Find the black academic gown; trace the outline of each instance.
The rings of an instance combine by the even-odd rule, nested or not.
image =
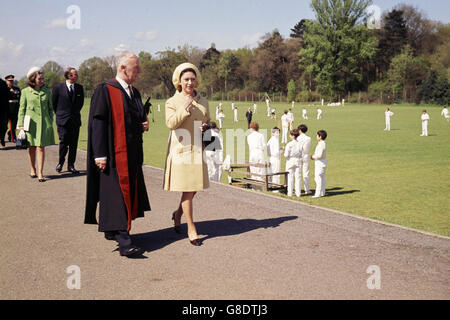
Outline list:
[[[97,224],[96,213],[97,202],[99,202],[99,232],[125,230],[129,231],[131,227],[131,220],[137,217],[144,217],[144,211],[150,210],[150,204],[148,198],[142,170],[143,159],[142,136],[143,132],[142,125],[146,118],[139,92],[133,87],[134,97],[133,102],[117,80],[112,80],[99,85],[96,89],[92,97],[90,109],[88,128],[87,173],[87,191],[85,217],[85,224]],[[112,102],[108,85],[118,92],[123,104],[123,114],[124,120],[120,125],[124,124],[125,132],[119,132],[122,141],[126,141],[126,160],[128,164],[128,178],[124,186],[123,172],[125,168],[122,164],[124,159],[122,154],[118,160],[119,154],[115,148],[114,136],[119,141],[115,127],[119,126],[112,114]],[[107,156],[107,165],[104,172],[100,172],[97,167],[94,158]],[[133,218],[127,208],[127,198],[131,198],[132,209],[137,208],[137,213]],[[124,191],[124,187],[129,188],[130,196]]]

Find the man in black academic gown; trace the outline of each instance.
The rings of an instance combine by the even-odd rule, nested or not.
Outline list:
[[[88,129],[87,174],[87,195],[85,217],[85,224],[97,224],[96,213],[97,202],[100,202],[99,209],[99,232],[104,232],[107,240],[114,240],[118,242],[120,255],[129,257],[138,255],[142,253],[142,249],[133,244],[130,237],[131,221],[138,217],[144,217],[144,211],[150,210],[150,206],[145,185],[142,169],[143,160],[142,137],[144,131],[148,131],[148,120],[138,90],[131,86],[136,80],[140,70],[138,57],[132,53],[126,52],[121,54],[117,60],[117,75],[115,79],[105,82],[96,88],[91,101]]]
[[[84,103],[84,91],[82,86],[76,83],[78,79],[78,74],[75,68],[70,67],[65,70],[64,74],[66,81],[55,85],[52,91],[52,104],[55,112],[57,128],[60,142],[59,147],[59,160],[56,169],[57,172],[61,172],[68,151],[68,165],[67,170],[75,174],[79,173],[74,166],[76,158],[79,133],[81,122],[81,117],[80,112]]]

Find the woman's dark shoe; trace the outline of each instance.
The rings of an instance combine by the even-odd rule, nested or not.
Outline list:
[[[177,234],[181,234],[181,229],[180,225],[175,225],[175,219],[177,211],[177,210],[173,212],[172,216],[172,220],[174,220],[174,230]]]
[[[30,175],[30,178],[35,179],[33,178],[37,178],[37,176],[35,173],[34,175]]]
[[[47,180],[45,178],[41,178],[37,180],[40,182],[44,182]]]
[[[190,240],[190,243],[195,246],[201,246],[202,244],[202,240],[197,238],[198,239]]]

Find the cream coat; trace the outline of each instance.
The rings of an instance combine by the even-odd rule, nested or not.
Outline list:
[[[177,91],[174,96],[167,100],[165,107],[165,114],[166,124],[170,131],[165,165],[164,186],[164,190],[184,192],[191,192],[203,190],[209,187],[208,171],[202,146],[200,125],[210,121],[209,106],[207,100],[197,94],[190,108],[190,112],[187,112],[183,106],[185,101],[183,94]]]

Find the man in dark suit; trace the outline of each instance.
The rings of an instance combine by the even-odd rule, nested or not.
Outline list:
[[[250,128],[250,124],[252,121],[253,112],[252,112],[250,107],[249,106],[247,113],[246,111],[246,116],[248,123],[248,128]]]
[[[75,169],[74,165],[76,158],[77,149],[80,126],[81,126],[81,117],[80,112],[84,103],[84,91],[82,86],[76,83],[78,79],[78,74],[75,68],[70,67],[65,70],[64,75],[66,79],[66,82],[54,85],[52,93],[52,100],[53,106],[56,116],[57,129],[60,141],[59,148],[59,161],[55,171],[61,172],[68,151],[68,171],[76,174],[80,172]]]

